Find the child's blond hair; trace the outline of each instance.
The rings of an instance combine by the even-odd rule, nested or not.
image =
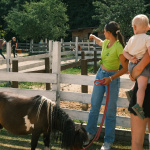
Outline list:
[[[150,27],[149,22],[149,20],[147,16],[143,14],[138,14],[140,15],[135,16],[132,21],[132,26],[135,25],[135,26],[146,27],[144,28]]]
[[[16,37],[12,37],[12,40],[16,40]]]

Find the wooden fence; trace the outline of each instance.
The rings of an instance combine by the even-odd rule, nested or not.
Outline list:
[[[54,42],[53,46],[53,50],[52,69],[52,74],[50,73],[42,74],[26,73],[22,73],[8,72],[6,76],[6,72],[4,73],[1,72],[1,80],[6,81],[20,81],[33,82],[52,83],[52,87],[53,87],[53,84],[55,84],[55,90],[52,88],[52,91],[49,91],[50,93],[55,91],[55,93],[57,88],[57,93],[56,99],[59,103],[59,99],[62,100],[79,102],[84,103],[90,103],[91,94],[85,93],[79,93],[60,91],[58,90],[59,88],[61,83],[69,84],[73,84],[84,85],[93,86],[93,82],[95,78],[95,76],[81,75],[76,75],[62,74],[60,73],[61,63],[61,50],[60,52],[61,46],[59,42]],[[70,115],[72,118],[80,120],[84,120],[87,121],[88,116],[88,112],[83,112],[75,110],[66,110]],[[129,120],[131,120],[127,117],[125,117],[117,116],[117,126],[130,127],[130,123]],[[128,79],[121,78],[121,88],[125,88],[127,89],[132,87],[133,83]],[[118,103],[118,107],[122,107],[126,108],[128,106],[128,102],[126,98],[119,97]],[[24,57],[17,59],[21,61],[31,58],[22,58]],[[16,89],[16,91],[19,90],[21,89]],[[42,56],[45,57],[45,54]],[[101,114],[100,117],[99,119],[101,119]],[[57,75],[57,79],[56,81],[56,77]],[[49,57],[48,54],[47,57]]]
[[[83,103],[90,104],[91,94],[87,93],[81,93],[64,91],[60,91],[60,84],[76,84],[81,86],[84,85],[89,86],[93,86],[95,78],[95,76],[81,75],[60,74],[61,68],[61,43],[59,42],[53,42],[52,52],[52,56],[43,54],[41,58],[43,58],[47,57],[52,64],[52,73],[33,73],[13,72],[1,72],[0,74],[1,78],[0,80],[3,81],[7,81],[28,82],[38,82],[43,83],[52,84],[52,86],[51,90],[36,90],[26,89],[10,88],[6,88],[2,87],[1,86],[0,91],[9,91],[13,92],[27,96],[34,96],[39,94],[47,97],[55,101],[59,104],[61,100],[62,101],[66,101]],[[89,112],[87,111],[81,111],[73,109],[64,109],[70,116],[73,119],[87,121]],[[130,118],[128,117],[121,116],[117,116],[116,126],[122,126],[120,127],[130,128]],[[120,88],[126,89],[130,89],[134,83],[129,80],[128,77],[121,77],[121,86]],[[117,106],[123,108],[127,108],[129,104],[127,98],[125,97],[118,97],[118,99]],[[34,58],[29,56],[28,58],[24,57],[17,59],[20,61],[31,59],[33,59]],[[102,118],[102,114],[100,114],[99,117],[98,121],[100,122]],[[0,62],[5,62],[6,64],[7,60],[3,60]],[[41,56],[36,55],[35,58],[41,57]],[[103,104],[105,104],[105,99],[104,97]]]

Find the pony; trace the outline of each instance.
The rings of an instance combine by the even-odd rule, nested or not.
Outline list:
[[[50,134],[59,131],[62,133],[62,137],[61,144],[62,148],[70,150],[79,150],[83,148],[83,143],[87,140],[88,140],[87,132],[86,131],[82,125],[75,126],[75,124],[73,121],[66,112],[62,109],[53,101],[43,96],[39,95],[38,95],[34,97],[27,97],[13,93],[9,92],[0,92],[0,130],[4,127],[7,131],[17,135],[23,135],[32,134],[31,143],[31,150],[35,150],[37,146],[40,135],[43,134],[43,139],[44,145],[46,150],[50,149],[49,145],[50,143]]]

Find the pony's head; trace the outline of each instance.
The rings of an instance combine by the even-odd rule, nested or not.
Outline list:
[[[88,138],[87,133],[85,129],[82,125],[78,125],[77,127],[76,125],[75,132],[74,141],[73,146],[73,150],[82,150],[83,148],[83,143],[88,140]]]
[[[66,124],[64,128],[63,135],[62,147],[66,148],[70,148],[70,150],[79,150],[83,149],[83,143],[88,140],[87,132],[86,131],[84,127],[82,127],[82,125],[75,126],[73,122],[72,124],[72,120],[67,120],[65,124]]]

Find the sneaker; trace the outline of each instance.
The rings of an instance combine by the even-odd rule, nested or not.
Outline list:
[[[88,132],[87,134],[88,138],[88,140],[83,143],[83,147],[84,146],[90,145],[88,144],[94,139],[95,135],[92,135],[92,134]]]
[[[131,99],[131,98],[133,94],[133,90],[128,90],[130,91],[125,91],[127,98],[130,103]]]
[[[112,143],[108,143],[107,142],[103,143],[103,144],[100,150],[110,150],[112,145]]]
[[[144,115],[143,108],[138,105],[140,104],[135,104],[132,108],[136,114],[137,114],[140,119],[144,120],[145,116]]]

